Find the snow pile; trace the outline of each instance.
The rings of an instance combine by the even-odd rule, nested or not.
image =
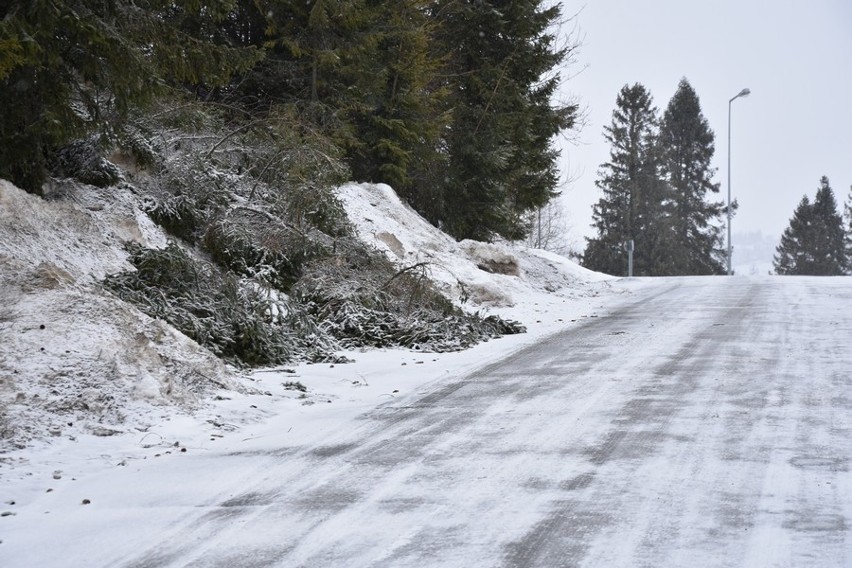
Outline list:
[[[0,179],[0,383],[0,449],[51,436],[75,437],[82,433],[111,434],[131,427],[144,428],[156,411],[155,405],[175,404],[183,408],[196,408],[211,386],[240,387],[222,362],[164,323],[151,318],[103,291],[98,283],[107,274],[131,268],[122,247],[127,240],[154,247],[165,245],[165,237],[137,207],[127,188],[101,189],[68,184],[53,190],[62,193],[60,202],[37,198]]]
[[[471,261],[475,262],[477,267],[485,272],[494,273],[512,276],[519,276],[520,272],[516,256],[504,246],[499,245],[468,240],[465,240],[460,243],[461,249]]]
[[[422,264],[428,266],[432,279],[437,282],[442,291],[455,301],[461,303],[468,301],[476,307],[500,308],[511,307],[531,294],[547,293],[565,297],[575,297],[578,291],[585,292],[586,285],[610,279],[608,276],[586,270],[557,255],[520,246],[484,243],[466,240],[459,243],[429,223],[402,201],[389,186],[381,184],[349,184],[341,187],[340,194],[350,219],[360,239],[385,252],[390,259],[403,266]]]

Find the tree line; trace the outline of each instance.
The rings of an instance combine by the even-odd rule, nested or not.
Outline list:
[[[319,136],[340,152],[353,180],[388,183],[425,217],[459,239],[522,238],[529,232],[529,211],[546,204],[557,193],[558,175],[553,137],[577,121],[577,105],[554,102],[560,67],[568,61],[575,46],[562,40],[556,30],[563,19],[559,4],[540,1],[384,0],[12,0],[0,10],[0,132],[0,175],[35,193],[55,170],[61,149],[81,138],[96,138],[104,148],[122,144],[121,123],[156,98],[186,98],[224,109],[235,131],[284,115],[293,118],[291,131]]]
[[[774,258],[774,269],[778,275],[812,275],[827,276],[852,274],[852,186],[842,214],[838,211],[838,206],[833,190],[827,177],[822,175],[813,202],[805,195],[796,208],[788,226],[783,233]]]
[[[711,165],[714,152],[714,135],[702,113],[698,96],[687,80],[683,78],[661,117],[648,90],[641,84],[625,85],[618,94],[610,125],[604,126],[604,137],[611,144],[610,159],[600,166],[596,184],[603,194],[593,208],[593,224],[598,234],[589,239],[581,261],[587,268],[615,275],[626,275],[628,271],[627,242],[634,242],[634,274],[644,276],[721,274],[725,272],[726,251],[723,246],[723,216],[727,215],[727,206],[712,197],[719,192],[719,184],[712,181],[715,170]],[[827,177],[822,177],[813,203],[804,195],[782,237],[773,262],[776,274],[840,275],[852,273],[852,191],[841,215]],[[733,214],[737,205],[735,201],[731,205]]]
[[[719,184],[713,182],[714,134],[702,112],[698,96],[688,81],[683,78],[661,117],[648,89],[641,84],[625,85],[618,94],[610,125],[604,127],[604,136],[611,146],[609,161],[600,166],[596,183],[603,195],[593,207],[593,223],[598,235],[587,240],[582,262],[587,268],[615,275],[626,275],[628,268],[626,245],[631,240],[634,244],[634,274],[641,276],[718,274],[724,271],[725,252],[722,246],[721,226],[717,223],[728,210],[723,203],[711,199],[719,190]]]

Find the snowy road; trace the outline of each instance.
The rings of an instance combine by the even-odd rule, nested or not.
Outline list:
[[[190,456],[134,471],[109,472],[125,481],[81,480],[94,502],[124,503],[111,509],[79,508],[59,542],[44,542],[53,521],[46,515],[43,535],[7,534],[0,555],[29,547],[35,566],[61,558],[62,566],[335,567],[585,566],[590,567],[684,566],[753,567],[852,566],[852,278],[719,278],[662,279],[646,286],[606,317],[595,318],[472,374],[435,384],[428,394],[394,399],[318,445],[270,447],[266,450]]]

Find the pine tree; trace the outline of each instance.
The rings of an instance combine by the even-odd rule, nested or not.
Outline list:
[[[827,177],[823,176],[820,180],[820,184],[813,203],[814,220],[812,249],[814,259],[813,274],[820,275],[840,275],[845,274],[847,267],[845,244],[845,234],[842,215],[838,213],[837,203],[834,194]]]
[[[797,208],[788,228],[784,232],[780,243],[776,250],[775,269],[778,274],[787,275],[815,275],[824,276],[845,274],[848,268],[843,220],[837,209],[837,204],[827,177],[823,176],[812,204],[805,195]]]
[[[526,235],[524,213],[545,203],[556,194],[558,179],[555,161],[559,153],[551,145],[552,137],[575,123],[576,105],[553,105],[552,98],[559,83],[559,75],[553,70],[569,56],[570,48],[559,48],[550,29],[560,17],[560,5],[537,0],[460,2],[456,0],[437,0],[431,11],[439,27],[435,40],[447,54],[447,83],[452,111],[451,123],[444,136],[449,162],[443,186],[443,221],[445,229],[455,237],[487,240],[496,235],[517,239]]]
[[[604,194],[593,208],[594,226],[597,230],[597,236],[589,239],[583,259],[584,265],[591,269],[616,275],[627,274],[626,242],[633,240],[635,245],[634,272],[638,275],[654,275],[664,273],[661,257],[663,251],[658,242],[665,237],[665,186],[660,178],[657,138],[658,117],[651,95],[643,85],[637,83],[632,86],[625,85],[618,94],[611,124],[604,128],[604,136],[611,146],[609,161],[601,165],[596,184]]]
[[[420,173],[432,167],[440,167],[441,156],[438,152],[438,142],[448,120],[443,112],[444,96],[436,81],[441,62],[434,56],[430,43],[433,27],[427,13],[428,0],[401,2],[389,0],[371,0],[364,8],[369,24],[359,49],[352,50],[345,56],[349,62],[344,79],[352,97],[343,110],[347,120],[352,126],[350,135],[342,142],[347,150],[349,164],[355,179],[387,183],[419,210],[429,210],[430,191],[417,182]]]
[[[231,2],[222,0],[201,3],[196,0],[161,1],[157,0],[31,0],[7,3],[0,23],[0,104],[4,110],[0,115],[0,174],[25,189],[38,193],[46,177],[48,157],[60,146],[93,132],[107,132],[132,107],[145,102],[168,85],[180,87],[202,84],[213,86],[225,84],[233,72],[247,69],[261,57],[260,51],[233,48],[215,41],[213,24],[226,16]]]
[[[670,274],[684,275],[717,274],[724,272],[721,226],[715,224],[726,210],[722,202],[707,201],[708,194],[719,193],[719,184],[712,181],[715,171],[711,164],[714,153],[714,134],[702,113],[698,96],[686,79],[682,79],[664,114],[660,131],[660,141],[664,176],[671,190],[673,232],[671,246],[671,259]]]
[[[774,267],[777,274],[784,275],[806,274],[813,262],[809,247],[811,227],[813,223],[813,209],[808,197],[805,194],[796,209],[788,227],[783,233],[774,258]]]

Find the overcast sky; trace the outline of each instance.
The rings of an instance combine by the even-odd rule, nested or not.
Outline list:
[[[561,141],[563,173],[574,179],[563,188],[569,220],[576,237],[591,236],[591,206],[601,196],[594,184],[599,165],[608,160],[610,146],[604,141],[602,127],[609,124],[618,92],[624,84],[642,83],[650,91],[661,114],[683,77],[687,78],[699,96],[703,112],[716,136],[716,181],[721,183],[720,197],[727,198],[727,123],[729,99],[747,86],[752,95],[737,99],[732,104],[731,158],[732,194],[741,207],[732,224],[734,233],[756,231],[779,238],[804,193],[813,198],[821,175],[827,175],[840,205],[847,199],[852,181],[852,3],[848,0],[590,0],[586,3],[563,1],[564,14],[577,13],[575,34],[582,41],[574,61],[562,75],[571,75],[562,88],[578,99],[587,112],[586,125],[573,142]]]

